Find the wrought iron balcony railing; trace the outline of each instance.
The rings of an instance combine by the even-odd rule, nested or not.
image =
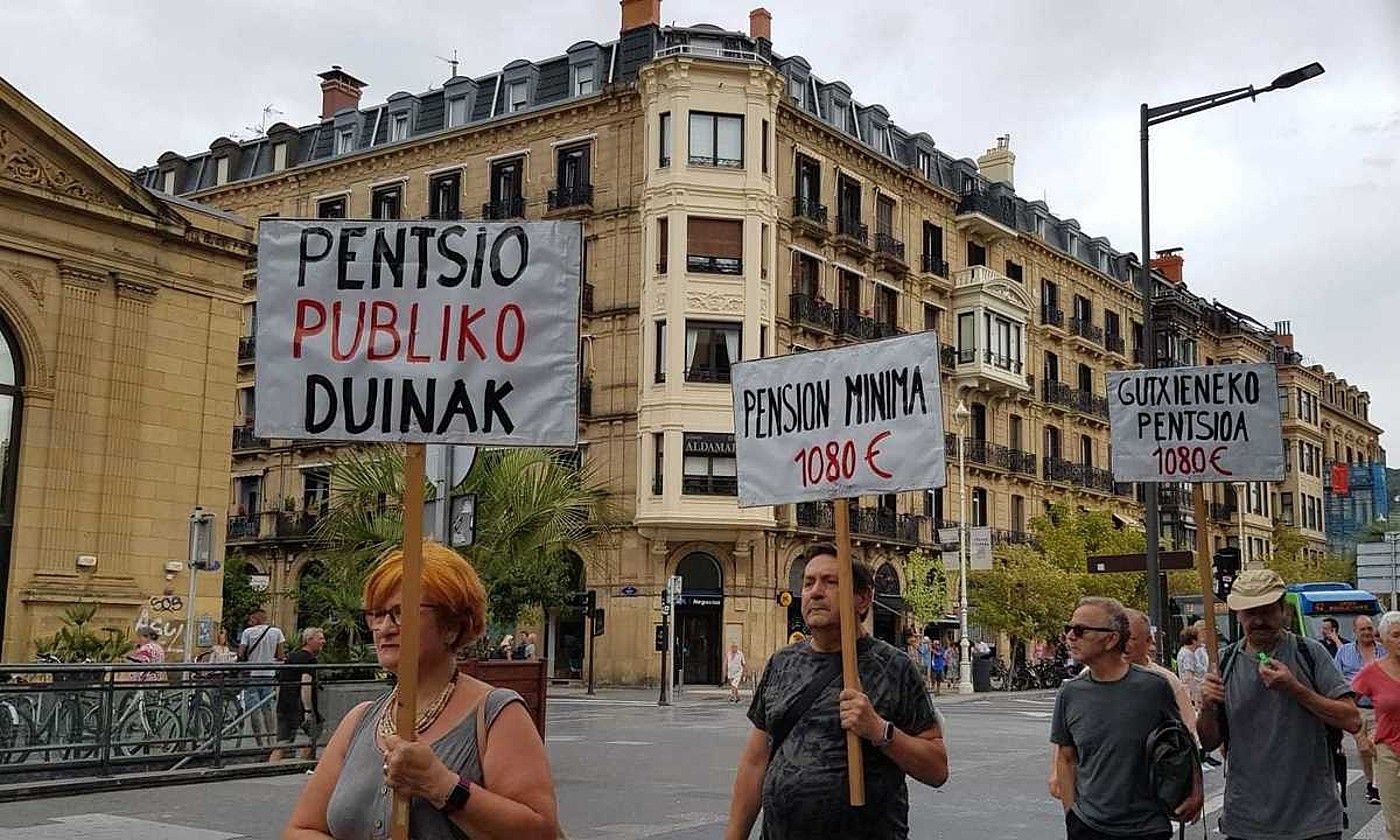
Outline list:
[[[1015,227],[1014,210],[1010,199],[1003,197],[996,197],[982,191],[969,191],[962,194],[957,211],[959,215],[970,213],[977,213],[987,217],[1006,227]]]
[[[1104,333],[1102,327],[1097,326],[1087,319],[1075,318],[1070,319],[1070,329],[1073,334],[1102,345]]]
[[[239,337],[237,361],[241,364],[248,363],[254,361],[256,339],[256,335],[248,335]]]
[[[1041,323],[1047,325],[1059,327],[1063,327],[1064,321],[1064,313],[1062,309],[1046,305],[1041,306]]]
[[[254,425],[250,421],[247,425],[234,426],[232,434],[232,449],[235,451],[266,448],[268,444],[268,439],[254,435]]]
[[[887,232],[877,232],[875,239],[875,248],[878,255],[903,263],[905,259],[905,243]]]
[[[548,191],[547,200],[547,209],[554,210],[577,207],[591,207],[593,200],[593,184],[580,184],[578,185],[557,187]]]
[[[789,316],[795,323],[828,331],[835,330],[835,310],[831,303],[819,298],[815,298],[801,293],[792,293],[789,297]]]
[[[489,220],[499,220],[519,218],[524,218],[524,201],[523,196],[516,196],[495,201],[490,201],[483,204],[482,211],[483,218]]]
[[[856,218],[838,215],[837,220],[837,235],[854,241],[863,246],[868,245],[868,226]]]
[[[861,339],[868,339],[876,337],[875,321],[871,318],[853,310],[837,309],[836,314],[836,334]]]
[[[926,253],[922,255],[921,266],[923,272],[932,274],[943,277],[947,277],[949,273],[949,267],[947,261],[932,254]]]
[[[809,197],[798,195],[793,198],[793,216],[807,223],[825,228],[828,218],[828,208]]]

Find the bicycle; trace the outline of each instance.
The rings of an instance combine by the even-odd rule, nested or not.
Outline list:
[[[100,699],[96,694],[79,689],[63,690],[56,687],[27,688],[22,694],[0,698],[0,763],[24,764],[32,756],[41,756],[42,761],[90,758],[96,754],[98,748]],[[40,654],[37,661],[50,665],[63,664],[56,656]],[[33,686],[37,684],[17,679],[20,685]]]

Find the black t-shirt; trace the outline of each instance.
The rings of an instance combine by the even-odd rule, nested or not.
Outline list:
[[[305,668],[284,667],[278,671],[279,690],[277,704],[278,713],[287,715],[302,714],[306,711],[302,703],[301,683],[304,675],[311,674],[310,670]],[[297,666],[314,665],[318,662],[316,655],[301,647],[287,655],[284,666]],[[313,688],[312,703],[316,706],[316,699]]]
[[[839,697],[842,687],[839,677],[818,697],[769,762],[762,789],[763,840],[838,840],[903,840],[909,836],[906,773],[881,750],[864,741],[866,807],[859,809],[849,807],[846,742],[839,718]],[[878,713],[908,735],[919,735],[938,723],[924,683],[913,661],[906,654],[885,642],[867,637],[858,641],[858,666],[862,687]],[[756,727],[768,733],[784,715],[787,704],[796,698],[829,660],[841,654],[815,652],[806,640],[778,651],[770,658],[747,715]]]

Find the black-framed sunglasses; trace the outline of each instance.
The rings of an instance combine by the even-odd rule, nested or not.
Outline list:
[[[1105,627],[1077,624],[1064,624],[1063,629],[1064,635],[1076,638],[1081,638],[1086,633],[1091,631],[1108,633],[1109,632],[1117,632],[1119,628],[1109,627]]]
[[[386,616],[393,627],[401,627],[402,605],[396,605],[386,609],[363,609],[363,616],[366,623],[371,628],[377,626]],[[437,609],[439,605],[428,603],[420,603],[420,609]]]

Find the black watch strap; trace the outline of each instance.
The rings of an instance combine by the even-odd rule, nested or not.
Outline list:
[[[451,815],[465,808],[470,798],[470,783],[467,779],[459,777],[457,784],[450,793],[440,812],[446,815]]]

